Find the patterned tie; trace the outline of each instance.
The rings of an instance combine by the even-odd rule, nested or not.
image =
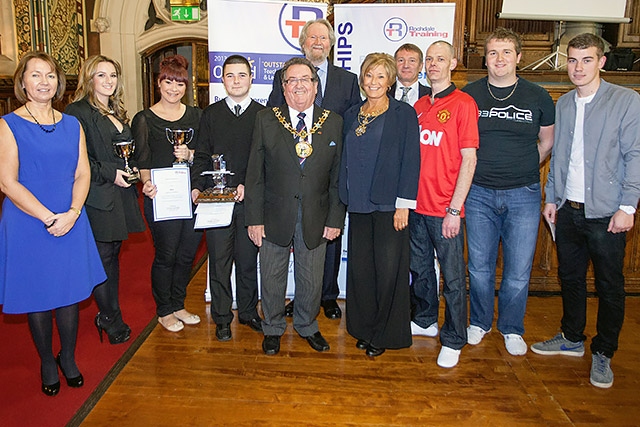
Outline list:
[[[408,103],[409,103],[408,96],[408,92],[413,88],[409,87],[402,87],[402,95],[400,100],[403,102]]]
[[[241,113],[241,106],[240,104],[236,104],[234,107],[234,109],[236,117],[239,117]]]
[[[322,85],[321,80],[319,75],[318,73],[318,78],[317,93],[314,102],[316,106],[321,107],[322,102],[323,98],[322,89]],[[320,67],[315,67],[317,72],[318,72],[319,68]]]
[[[306,130],[306,125],[304,119],[307,115],[303,112],[301,112],[296,116],[299,118],[299,122],[297,123],[296,130],[299,134],[302,130]],[[299,160],[301,167],[306,159],[304,158],[303,158],[300,158]],[[308,136],[307,137],[303,140],[307,140]],[[299,138],[296,139],[299,140]]]

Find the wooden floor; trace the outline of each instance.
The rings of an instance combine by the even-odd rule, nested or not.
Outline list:
[[[438,368],[436,361],[440,346],[435,339],[417,338],[410,349],[389,351],[374,360],[366,357],[345,330],[345,320],[333,321],[319,315],[320,329],[331,345],[330,352],[316,353],[293,331],[290,321],[278,356],[265,356],[261,349],[262,335],[234,322],[232,326],[233,340],[225,343],[218,342],[203,297],[206,266],[193,278],[186,307],[206,320],[179,333],[170,333],[157,326],[83,422],[82,426],[335,426],[438,426],[591,425],[640,426],[640,297],[629,297],[619,351],[613,360],[615,383],[609,391],[596,388],[589,384],[590,351],[582,358],[536,355],[529,351],[525,357],[512,357],[506,352],[501,335],[495,331],[488,334],[480,345],[464,347],[458,367],[448,370]],[[526,320],[526,341],[530,343],[551,337],[557,330],[561,313],[561,297],[530,297]],[[589,299],[587,333],[590,339],[594,333],[596,299]]]

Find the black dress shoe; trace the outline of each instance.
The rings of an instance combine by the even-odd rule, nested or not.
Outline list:
[[[227,341],[231,340],[232,336],[230,326],[231,325],[227,323],[225,324],[217,324],[216,327],[216,338],[220,341]]]
[[[326,340],[324,338],[319,331],[314,334],[308,337],[304,337],[312,348],[319,352],[329,351],[330,347]]]
[[[385,348],[378,348],[373,346],[370,343],[366,350],[366,355],[370,357],[376,357],[381,355],[385,352]]]
[[[280,336],[274,335],[265,335],[263,340],[262,347],[263,350],[266,355],[274,355],[278,353],[280,349]]]
[[[262,320],[258,317],[248,320],[239,319],[240,324],[249,326],[252,329],[257,332],[262,332]]]
[[[61,360],[61,354],[59,353],[56,358],[56,362],[62,372],[62,373],[66,380],[68,386],[76,388],[82,387],[84,383],[83,377],[81,373],[77,376],[72,378],[69,378],[62,367]]]
[[[291,300],[285,307],[285,316],[288,317],[293,317],[294,307],[294,300]]]
[[[364,340],[359,339],[356,344],[356,347],[361,350],[365,350],[369,347],[369,343]]]
[[[342,316],[342,312],[336,301],[337,300],[327,300],[322,302],[322,306],[324,309],[324,313],[327,318],[332,319],[340,319]]]

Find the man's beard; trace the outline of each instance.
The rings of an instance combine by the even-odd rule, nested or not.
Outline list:
[[[306,52],[307,59],[308,59],[312,62],[317,63],[324,62],[324,59],[325,61],[327,57],[325,54],[324,50],[321,51],[311,48],[307,54]]]

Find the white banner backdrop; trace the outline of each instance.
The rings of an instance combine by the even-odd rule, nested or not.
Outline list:
[[[412,43],[418,46],[424,53],[430,44],[438,40],[445,40],[452,44],[454,24],[455,3],[394,4],[334,4],[334,23],[337,39],[334,51],[334,65],[348,69],[358,75],[360,71],[360,66],[367,54],[374,52],[385,52],[393,55],[402,44]],[[420,74],[420,80],[425,83],[426,76],[423,69]]]
[[[265,105],[271,91],[274,75],[288,59],[294,56],[302,56],[298,40],[300,30],[307,21],[326,17],[327,3],[290,2],[259,0],[208,0],[209,65],[210,69],[210,103],[223,99],[226,95],[221,79],[223,63],[229,55],[238,54],[247,58],[252,66],[254,77],[250,97]]]

